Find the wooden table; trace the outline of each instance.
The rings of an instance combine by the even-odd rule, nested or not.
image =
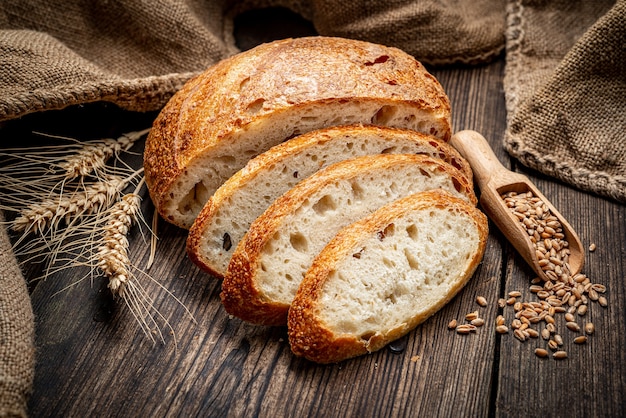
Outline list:
[[[510,333],[501,336],[494,331],[495,317],[503,311],[509,323],[513,316],[512,308],[499,309],[495,301],[516,289],[522,292],[524,300],[535,300],[529,289],[533,274],[492,223],[485,257],[469,284],[448,305],[398,343],[379,352],[333,365],[317,365],[291,355],[284,328],[256,327],[227,316],[219,301],[220,283],[194,266],[185,255],[186,232],[161,221],[158,226],[157,258],[149,273],[159,283],[145,282],[158,310],[166,316],[173,329],[165,329],[165,342],[153,344],[141,331],[125,306],[113,302],[102,278],[63,289],[83,272],[70,270],[33,285],[32,302],[36,317],[37,364],[34,390],[29,405],[31,416],[343,416],[366,417],[396,416],[601,417],[620,416],[626,404],[626,349],[625,314],[626,206],[573,189],[520,166],[501,148],[506,116],[502,83],[504,58],[489,65],[432,70],[452,100],[454,130],[475,129],[488,139],[502,163],[528,175],[577,230],[586,247],[595,242],[597,250],[586,253],[585,273],[594,281],[607,285],[608,308],[591,302],[588,314],[577,322],[592,321],[597,329],[585,345],[573,345],[574,333],[564,329],[563,318],[558,319],[569,357],[565,360],[539,359],[533,349],[547,346],[541,338],[520,342]],[[26,117],[3,126],[4,135],[27,135],[32,129],[84,138],[103,137],[149,126],[155,114],[130,114],[106,105],[98,104]],[[460,335],[447,329],[447,323],[477,309],[487,323],[474,334]],[[146,265],[150,247],[136,228],[131,233],[132,260],[139,266]],[[144,190],[144,212],[149,220],[153,210]],[[477,295],[485,296],[489,303],[484,309],[475,303]],[[26,276],[36,277],[38,266],[25,266]],[[189,310],[195,321],[163,288],[175,295]]]

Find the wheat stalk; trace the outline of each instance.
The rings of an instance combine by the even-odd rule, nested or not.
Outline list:
[[[110,176],[127,177],[135,171],[118,158],[121,152],[128,152],[134,143],[149,131],[147,130],[132,132],[121,136],[117,139],[106,139],[82,143],[69,138],[40,134],[71,142],[67,144],[59,144],[51,146],[39,147],[35,150],[28,148],[13,148],[0,150],[0,157],[4,157],[0,169],[0,184],[7,192],[7,196],[0,205],[0,209],[15,212],[21,207],[27,206],[36,201],[43,201],[56,194],[65,194],[67,189],[77,190],[89,187],[90,182],[87,177],[91,176],[99,181],[104,181]],[[108,167],[107,162],[114,156],[121,166]]]
[[[140,205],[139,191],[145,182],[143,177],[136,181],[144,169],[135,171],[119,159],[119,154],[128,150],[148,130],[125,135],[115,140],[109,139],[65,147],[44,149],[41,154],[28,150],[12,154],[12,162],[0,168],[0,180],[11,193],[9,202],[0,206],[18,213],[10,225],[12,230],[23,234],[14,244],[15,254],[25,262],[33,262],[43,258],[46,264],[42,279],[66,269],[87,267],[89,272],[66,287],[71,287],[100,272],[106,276],[113,297],[124,302],[145,334],[154,341],[154,333],[165,339],[158,323],[162,322],[175,334],[166,317],[160,313],[148,291],[139,280],[139,276],[146,277],[178,302],[195,322],[193,316],[180,300],[144,271],[137,268],[130,259],[128,234],[135,224],[144,223]],[[156,236],[152,230],[151,251],[147,269],[154,259]],[[121,167],[108,167],[107,162],[113,156],[125,166]],[[135,182],[135,192],[121,196],[123,190]],[[156,213],[152,223],[155,229],[157,217]]]
[[[131,179],[112,176],[103,181],[89,185],[83,190],[53,195],[40,202],[34,203],[19,211],[19,216],[13,220],[11,228],[17,232],[25,232],[44,233],[48,230],[56,230],[62,221],[69,223],[72,218],[92,214],[110,206],[118,197],[121,191],[127,186]]]
[[[80,176],[84,177],[89,175],[93,172],[98,172],[106,166],[108,160],[113,156],[118,156],[120,152],[129,150],[135,142],[148,131],[147,129],[142,131],[126,134],[116,139],[106,139],[90,142],[83,146],[78,152],[59,164],[59,168],[64,171],[64,177],[67,179],[73,179]]]
[[[157,332],[163,342],[163,335],[157,321],[159,317],[174,334],[173,330],[169,322],[158,310],[154,305],[154,301],[134,274],[133,270],[140,271],[132,265],[129,256],[129,243],[127,236],[132,226],[142,220],[140,206],[140,199],[138,192],[143,183],[143,178],[138,185],[134,193],[125,195],[116,203],[112,207],[103,226],[103,236],[102,243],[96,251],[96,266],[108,279],[108,287],[114,296],[123,300],[143,330],[153,341],[152,332]],[[182,302],[145,272],[141,272],[177,301],[193,319],[192,315]]]

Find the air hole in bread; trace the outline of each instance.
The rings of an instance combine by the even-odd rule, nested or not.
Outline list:
[[[242,90],[244,89],[250,80],[250,79],[251,78],[247,77],[240,82],[239,89]]]
[[[449,162],[451,165],[457,169],[462,170],[463,167],[461,163],[455,158],[451,158]]]
[[[430,173],[429,173],[423,169],[421,168],[419,169],[421,174],[426,177],[430,178],[431,177]]]
[[[437,278],[436,284],[437,286],[441,285],[444,281],[445,278],[439,270],[436,274],[436,280]]]
[[[364,194],[364,189],[356,182],[352,182],[351,184],[351,188],[353,196],[357,199],[355,200],[361,200]]]
[[[406,227],[406,231],[408,235],[413,241],[417,241],[418,237],[418,230],[416,225],[414,224],[412,224]]]
[[[291,275],[287,273],[286,275],[285,273],[285,279],[291,282],[295,281],[294,280],[293,276],[291,276]]]
[[[327,212],[336,210],[337,205],[332,196],[328,195],[325,195],[317,201],[312,207],[315,212],[319,215],[325,215]]]
[[[397,299],[395,294],[391,293],[385,297],[385,300],[390,302],[391,304],[395,304],[397,303]]]
[[[215,158],[216,163],[217,162],[218,162],[222,163],[225,167],[229,168],[237,164],[237,158],[233,156],[229,155],[225,155]]]
[[[396,265],[396,263],[392,260],[386,257],[383,257],[382,260],[383,264],[388,267],[390,268],[394,268]]]
[[[387,62],[389,60],[389,56],[387,55],[382,55],[378,57],[373,61],[368,61],[363,64],[366,66],[370,66]]]
[[[422,120],[417,123],[415,130],[426,133],[429,128],[429,122]]]
[[[364,341],[369,341],[376,333],[373,331],[369,331],[362,334],[361,334],[360,338]]]
[[[386,148],[381,151],[381,154],[390,154],[394,153],[397,148],[397,147],[393,146],[395,147],[390,147]]]
[[[419,264],[418,260],[412,252],[407,248],[404,249],[404,254],[409,266],[412,270],[418,270],[419,268]]]
[[[379,231],[377,235],[379,240],[382,241],[387,237],[390,237],[394,235],[395,231],[395,224],[391,223],[385,227],[382,231]]]
[[[299,252],[306,253],[308,249],[308,240],[305,235],[299,232],[295,233],[290,234],[290,243],[293,248],[297,251]]]
[[[350,142],[346,143],[346,146],[347,150],[352,150],[354,145],[354,143],[353,142]]]
[[[404,117],[404,119],[405,123],[410,124],[411,124],[415,121],[416,117],[416,116],[412,114]],[[420,126],[423,126],[423,123],[421,123]]]
[[[386,105],[383,106],[372,116],[371,121],[372,124],[381,125],[387,125],[394,117],[398,110],[397,106]]]
[[[461,192],[464,188],[462,184],[455,178],[457,177],[452,177],[453,186],[457,192]]]
[[[265,100],[266,99],[260,98],[252,102],[246,107],[246,111],[251,114],[253,114],[253,115],[258,113],[262,110]]]
[[[192,211],[196,211],[197,209],[202,207],[209,198],[210,197],[207,189],[202,182],[197,182],[194,186],[181,200],[178,207],[180,213],[186,214]]]

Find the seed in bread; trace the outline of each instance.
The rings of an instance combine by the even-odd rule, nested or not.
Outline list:
[[[279,198],[260,216],[254,221],[234,252],[222,284],[222,301],[228,313],[250,322],[265,325],[285,325],[287,318],[287,311],[301,281],[315,256],[341,228],[374,211],[385,204],[404,196],[426,190],[442,189],[474,205],[477,198],[458,170],[441,160],[422,155],[382,154],[371,156],[363,156],[333,164],[302,181]]]
[[[289,138],[323,127],[360,123],[406,128],[433,135],[447,141],[451,134],[449,100],[438,81],[413,57],[398,49],[361,41],[328,37],[306,37],[277,41],[264,44],[221,61],[187,83],[172,98],[157,117],[147,139],[144,154],[145,177],[152,201],[165,220],[188,229],[205,203],[220,185],[245,165],[249,159]]]
[[[473,274],[484,254],[488,231],[487,218],[470,203],[439,190],[419,193],[394,201],[366,217],[344,228],[326,245],[315,259],[299,287],[289,311],[288,332],[291,349],[295,354],[320,363],[331,363],[378,350],[390,342],[405,335],[436,312],[461,290]]]
[[[233,252],[253,221],[265,211],[272,202],[300,181],[322,168],[339,161],[365,155],[388,153],[421,154],[444,160],[459,169],[465,176],[468,183],[472,186],[472,173],[468,163],[452,146],[432,136],[409,130],[368,125],[354,125],[327,128],[310,132],[273,147],[252,160],[219,188],[203,208],[190,230],[187,242],[187,249],[190,259],[206,271],[219,278],[224,276]]]

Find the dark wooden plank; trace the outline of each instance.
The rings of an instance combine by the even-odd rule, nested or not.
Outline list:
[[[373,354],[334,365],[320,366],[295,357],[290,353],[284,328],[256,327],[228,317],[219,303],[219,283],[193,266],[187,259],[184,250],[185,232],[161,222],[159,230],[158,256],[149,273],[187,306],[198,322],[193,322],[176,302],[154,283],[144,283],[160,311],[169,318],[177,339],[166,333],[164,343],[153,344],[141,333],[126,307],[111,303],[103,284],[97,278],[92,286],[87,282],[57,294],[78,272],[62,273],[37,285],[32,296],[37,318],[38,357],[35,387],[30,404],[32,416],[125,415],[234,416],[252,415],[365,416],[488,416],[493,409],[494,371],[496,367],[497,338],[489,323],[475,335],[460,336],[447,329],[447,322],[479,308],[475,301],[477,295],[484,295],[491,303],[479,312],[487,318],[495,318],[503,271],[503,240],[495,233],[491,234],[484,260],[471,282],[455,299],[404,340],[406,346],[397,354],[386,348]],[[500,138],[504,128],[504,112],[501,85],[502,61],[484,67],[441,70],[435,72],[449,92],[454,108],[454,122],[456,127],[477,129],[492,138]],[[148,247],[137,232],[132,232],[133,259],[139,266],[147,261]],[[145,213],[152,212],[148,201]]]
[[[545,341],[528,341],[522,344],[508,336],[502,345],[497,408],[499,416],[566,416],[578,417],[601,416],[622,416],[626,403],[624,392],[626,385],[626,352],[623,348],[626,342],[626,335],[622,332],[626,309],[624,305],[624,277],[626,254],[626,207],[607,200],[578,191],[521,168],[535,182],[578,232],[585,246],[595,243],[598,248],[593,252],[586,252],[586,265],[582,271],[594,282],[605,284],[608,288],[607,297],[610,305],[605,309],[594,302],[589,302],[589,312],[583,317],[577,316],[577,321],[581,326],[589,321],[595,323],[596,333],[589,337],[588,343],[580,346],[573,344],[573,338],[580,334],[567,330],[562,315],[557,317],[557,325],[564,340],[564,348],[569,354],[568,360],[538,359],[533,352],[536,347],[545,347]],[[528,291],[528,281],[534,276],[526,269],[521,269],[522,263],[517,256],[510,260],[511,269],[507,279],[507,288],[525,291],[524,300],[537,300]]]

